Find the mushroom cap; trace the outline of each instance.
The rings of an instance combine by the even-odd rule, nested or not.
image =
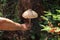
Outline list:
[[[22,15],[23,18],[32,19],[33,18],[37,18],[38,16],[38,14],[34,11],[30,9],[29,9],[25,11]]]

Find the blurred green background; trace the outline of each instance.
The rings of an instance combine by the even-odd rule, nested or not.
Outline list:
[[[21,19],[22,20],[21,15],[24,11],[27,10],[28,8],[31,8],[39,14],[39,17],[37,19],[32,19],[33,26],[32,27],[31,30],[24,32],[24,34],[23,35],[21,31],[14,31],[14,32],[11,32],[11,31],[0,31],[0,40],[23,40],[23,39],[20,38],[24,38],[24,40],[60,40],[60,34],[53,33],[54,34],[47,32],[48,31],[48,28],[49,26],[52,26],[48,24],[48,21],[50,21],[51,23],[54,27],[59,27],[60,28],[60,26],[58,26],[58,23],[60,23],[60,0],[33,0],[33,1],[32,0],[29,0],[28,1],[26,0],[24,1],[24,0],[21,0],[19,1],[19,0],[0,0],[0,15],[1,17],[5,17],[10,19],[16,22],[18,22],[18,23],[22,23]],[[44,25],[46,27],[46,30],[45,31],[40,31],[45,28],[44,27],[40,25]],[[29,2],[30,1],[30,4],[28,5],[27,2]],[[14,37],[15,34],[16,34],[16,37]],[[46,25],[48,25],[48,27],[46,27]],[[26,4],[24,2],[26,2]],[[22,35],[23,37],[21,37]],[[37,20],[37,19],[39,19]],[[10,36],[10,35],[12,35]],[[31,5],[30,5],[31,4]],[[13,35],[13,36],[12,36]]]

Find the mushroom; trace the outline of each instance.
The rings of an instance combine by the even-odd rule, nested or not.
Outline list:
[[[25,11],[22,15],[23,18],[28,19],[29,19],[29,24],[31,24],[31,19],[35,18],[39,17],[38,16],[37,12],[36,12],[31,9],[29,9]]]

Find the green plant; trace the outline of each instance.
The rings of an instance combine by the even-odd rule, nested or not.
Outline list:
[[[47,31],[47,33],[51,33],[52,35],[56,35],[56,38],[59,39],[60,29],[59,25],[60,27],[60,10],[55,9],[57,10],[55,10],[56,13],[51,12],[50,10],[48,11],[44,11],[45,15],[40,17],[44,20],[41,22],[40,21],[40,25],[44,28],[40,30],[43,31]],[[49,36],[48,34],[47,38],[49,39],[50,34]],[[53,40],[55,38],[54,36]],[[52,39],[51,38],[51,40],[52,40]]]

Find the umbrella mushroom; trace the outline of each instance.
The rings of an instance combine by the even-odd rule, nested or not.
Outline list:
[[[34,11],[31,9],[29,9],[25,11],[22,15],[23,18],[28,19],[29,19],[29,24],[31,24],[31,19],[39,17],[38,16],[38,14]],[[31,28],[31,25],[30,26]]]

